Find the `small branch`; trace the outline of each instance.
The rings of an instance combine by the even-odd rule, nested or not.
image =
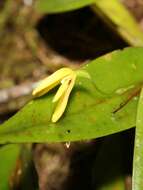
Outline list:
[[[6,103],[12,100],[17,99],[24,96],[30,95],[31,91],[32,93],[33,86],[37,83],[32,82],[34,83],[31,82],[29,83],[19,85],[9,88],[0,90],[0,104]]]

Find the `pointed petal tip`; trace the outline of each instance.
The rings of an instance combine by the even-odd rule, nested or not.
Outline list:
[[[54,116],[56,115],[53,115],[51,121],[53,122],[51,123],[55,123],[60,119]]]
[[[32,93],[32,96],[36,96],[36,90],[34,89]]]

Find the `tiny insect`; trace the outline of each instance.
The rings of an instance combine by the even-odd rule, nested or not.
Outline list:
[[[51,75],[47,77],[38,83],[37,87],[33,90],[32,95],[35,97],[39,97],[47,93],[52,89],[58,85],[61,84],[59,88],[52,101],[53,103],[57,103],[56,107],[52,116],[51,121],[55,123],[56,122],[60,119],[64,112],[66,108],[70,94],[74,86],[77,76],[85,77],[86,78],[90,78],[90,76],[86,71],[82,70],[76,70],[76,71],[69,68],[62,68],[58,70]]]

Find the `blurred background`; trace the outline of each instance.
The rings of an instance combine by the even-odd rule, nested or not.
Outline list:
[[[139,45],[143,45],[142,38],[140,34],[143,35],[143,0],[121,0],[120,2],[136,24],[139,32],[139,36],[136,37],[136,41],[130,40],[127,33],[121,32],[120,27],[115,20],[110,17],[102,7],[86,6],[75,10],[57,13],[40,12],[35,6],[36,0],[0,0],[0,123],[4,122],[28,102],[32,98],[31,94],[33,87],[37,81],[49,75],[61,67],[66,66],[73,68],[77,68],[85,64],[89,61],[114,50],[130,46],[138,46],[137,42],[140,42]],[[126,132],[92,141],[71,143],[70,145],[62,143],[57,144],[45,144],[23,145],[23,152],[18,160],[13,172],[9,179],[10,187],[14,189],[24,189],[28,190],[37,189],[46,190],[95,189],[108,189],[104,184],[112,184],[112,176],[117,177],[117,183],[122,189],[131,190],[131,174],[134,132],[133,129]],[[107,161],[112,160],[113,168],[110,168],[110,164],[106,166]],[[107,171],[117,169],[118,172],[113,171],[111,177]],[[123,23],[128,23],[128,18],[127,16]],[[116,164],[112,158],[118,158]],[[120,19],[120,14],[115,17]],[[106,178],[103,176],[107,172]],[[128,31],[132,30],[129,26]],[[102,161],[103,157],[107,159]],[[110,154],[106,150],[110,150]],[[117,189],[115,187],[109,189]]]

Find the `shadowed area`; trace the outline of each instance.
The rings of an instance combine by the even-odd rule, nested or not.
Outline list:
[[[41,36],[49,47],[50,47],[55,51],[62,55],[71,59],[78,60],[92,59],[97,57],[101,55],[116,49],[122,48],[127,46],[123,40],[107,27],[104,22],[100,20],[90,8],[86,7],[79,10],[69,12],[60,14],[47,15],[43,16],[37,25],[37,28]]]

